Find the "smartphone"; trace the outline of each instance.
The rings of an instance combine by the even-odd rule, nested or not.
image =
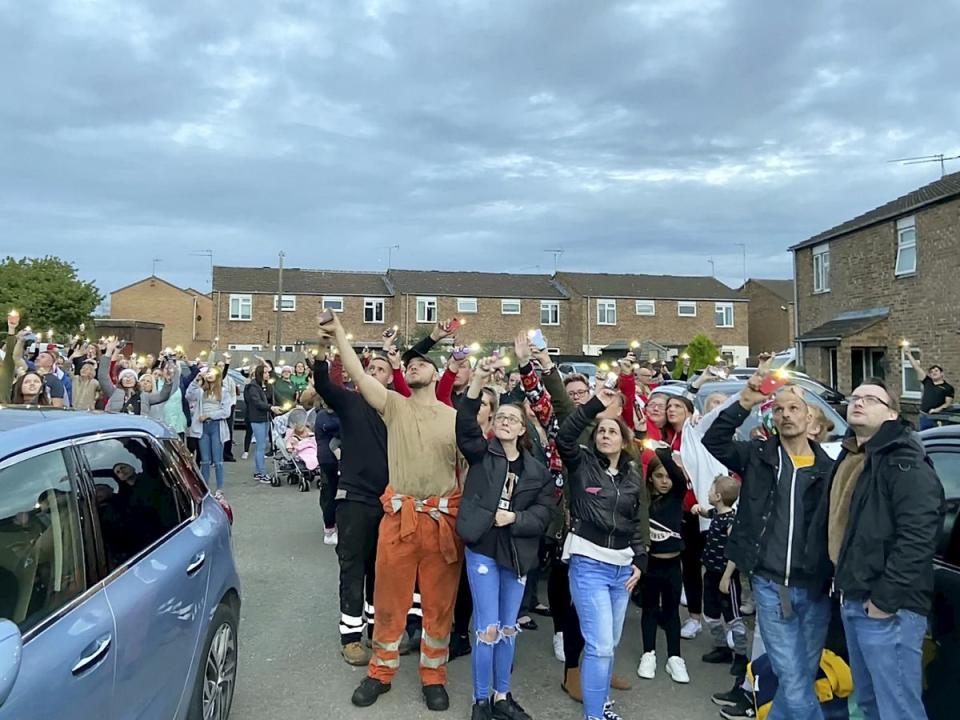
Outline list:
[[[318,316],[318,322],[322,325],[328,324],[334,320],[334,310],[327,308],[322,310]]]
[[[464,325],[466,321],[455,316],[448,324],[448,330],[451,334]]]
[[[619,376],[615,373],[609,372],[603,381],[603,387],[609,389],[614,390],[618,388],[619,380]]]
[[[461,361],[468,357],[471,354],[471,350],[469,346],[458,346],[453,349],[452,354],[453,359],[457,361]]]
[[[786,385],[789,380],[787,376],[776,373],[772,373],[765,377],[760,387],[760,392],[765,395],[769,395],[775,392],[785,385]]]
[[[382,334],[383,339],[390,339],[396,336],[398,330],[397,326],[386,329]]]
[[[542,329],[538,328],[527,333],[531,343],[539,350],[543,351],[547,349],[547,342],[543,334]]]

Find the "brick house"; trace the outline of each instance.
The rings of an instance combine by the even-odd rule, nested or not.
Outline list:
[[[558,283],[569,292],[572,320],[570,332],[580,340],[582,355],[599,356],[608,348],[616,353],[624,349],[633,341],[651,341],[673,355],[699,333],[708,336],[732,363],[744,364],[748,355],[748,302],[746,297],[712,277],[698,277],[558,272],[555,277]],[[653,350],[659,357],[663,359],[663,353]]]
[[[792,247],[797,288],[796,324],[799,359],[807,371],[847,393],[866,377],[883,376],[893,392],[900,394],[908,411],[919,401],[921,389],[900,345],[906,338],[923,364],[942,363],[950,380],[960,377],[960,339],[957,322],[960,304],[954,292],[960,267],[960,173],[953,173]]]
[[[190,358],[209,347],[212,339],[213,307],[211,297],[190,288],[183,289],[156,276],[152,276],[113,291],[110,296],[110,320],[134,321],[162,324],[162,337],[157,347],[141,348],[145,352],[158,352],[164,347],[182,346]]]
[[[748,341],[751,358],[755,358],[762,352],[777,352],[793,347],[795,342],[794,313],[794,280],[750,278],[738,291],[749,299],[748,310],[749,324]]]

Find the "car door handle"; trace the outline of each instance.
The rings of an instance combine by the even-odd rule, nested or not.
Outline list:
[[[79,675],[94,665],[105,656],[109,649],[112,642],[112,634],[106,634],[87,646],[83,655],[72,668],[72,675]]]
[[[205,552],[198,552],[187,567],[186,572],[188,576],[192,576],[201,569],[205,562]]]

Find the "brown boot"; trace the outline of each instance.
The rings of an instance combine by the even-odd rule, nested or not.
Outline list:
[[[368,649],[363,646],[360,642],[353,642],[342,646],[341,653],[344,659],[349,665],[356,666],[365,666],[369,663],[371,655]]]
[[[627,679],[617,675],[613,674],[611,678],[611,682],[610,684],[611,688],[618,690],[630,690],[632,687],[632,685]]]
[[[580,668],[565,668],[564,677],[561,687],[568,695],[572,699],[579,703],[583,702],[582,694]]]

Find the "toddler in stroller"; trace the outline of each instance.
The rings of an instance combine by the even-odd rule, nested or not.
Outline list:
[[[315,480],[319,465],[318,461],[316,440],[312,431],[307,424],[307,415],[305,411],[298,408],[283,416],[278,417],[274,422],[275,430],[280,437],[277,446],[280,457],[272,485],[280,486],[280,475],[286,475],[288,484],[298,484],[301,492],[310,491],[310,483]]]

